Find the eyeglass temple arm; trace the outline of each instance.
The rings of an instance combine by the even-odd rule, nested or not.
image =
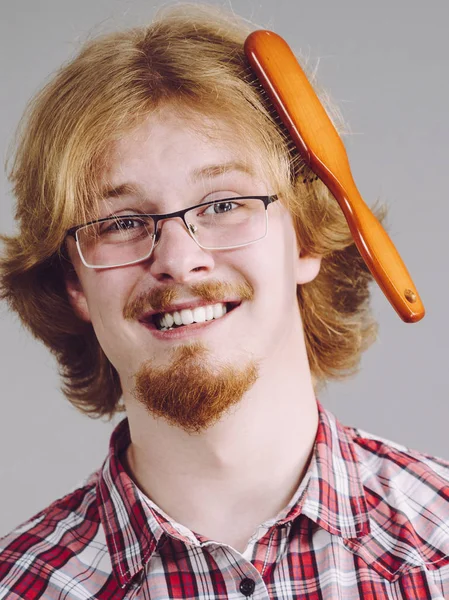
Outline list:
[[[414,284],[400,256],[385,230],[362,199],[352,176],[345,148],[334,126],[290,48],[280,36],[270,31],[261,30],[250,33],[245,43],[245,51],[251,66],[291,136],[304,160],[329,189],[341,207],[358,250],[384,294],[404,322],[417,322],[425,316],[425,309]]]

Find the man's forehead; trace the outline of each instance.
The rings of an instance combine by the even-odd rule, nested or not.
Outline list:
[[[185,114],[168,107],[146,116],[136,125],[116,138],[106,154],[105,166],[108,170],[119,165],[130,158],[135,159],[143,151],[154,156],[158,152],[162,157],[181,155],[191,146],[195,153],[187,156],[187,165],[191,162],[190,158],[198,157],[198,165],[191,169],[193,177],[197,179],[210,175],[222,174],[234,169],[254,173],[254,148],[255,140],[248,139],[248,133],[244,134],[236,123],[225,117],[212,117],[189,109]],[[214,165],[225,165],[217,169]],[[212,165],[211,170],[203,169]],[[228,163],[236,163],[229,167]]]

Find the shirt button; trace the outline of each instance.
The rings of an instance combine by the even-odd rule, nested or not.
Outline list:
[[[254,591],[255,587],[255,581],[249,578],[244,578],[241,582],[239,588],[241,593],[246,597],[247,597],[251,596]]]

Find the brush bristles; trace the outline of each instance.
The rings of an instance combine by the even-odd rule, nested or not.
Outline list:
[[[257,90],[259,96],[267,112],[276,125],[281,134],[289,156],[291,166],[292,178],[296,181],[300,181],[304,184],[312,183],[318,180],[319,178],[308,165],[299,151],[287,128],[281,118],[273,103],[269,97],[265,89],[257,78],[255,80],[253,74],[251,83]]]

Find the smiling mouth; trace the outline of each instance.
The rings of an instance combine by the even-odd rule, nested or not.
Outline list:
[[[189,326],[193,324],[204,323],[219,319],[242,304],[238,302],[230,302],[228,303],[217,303],[194,308],[195,309],[184,309],[177,311],[152,314],[146,322],[152,325],[159,331],[169,331]]]

